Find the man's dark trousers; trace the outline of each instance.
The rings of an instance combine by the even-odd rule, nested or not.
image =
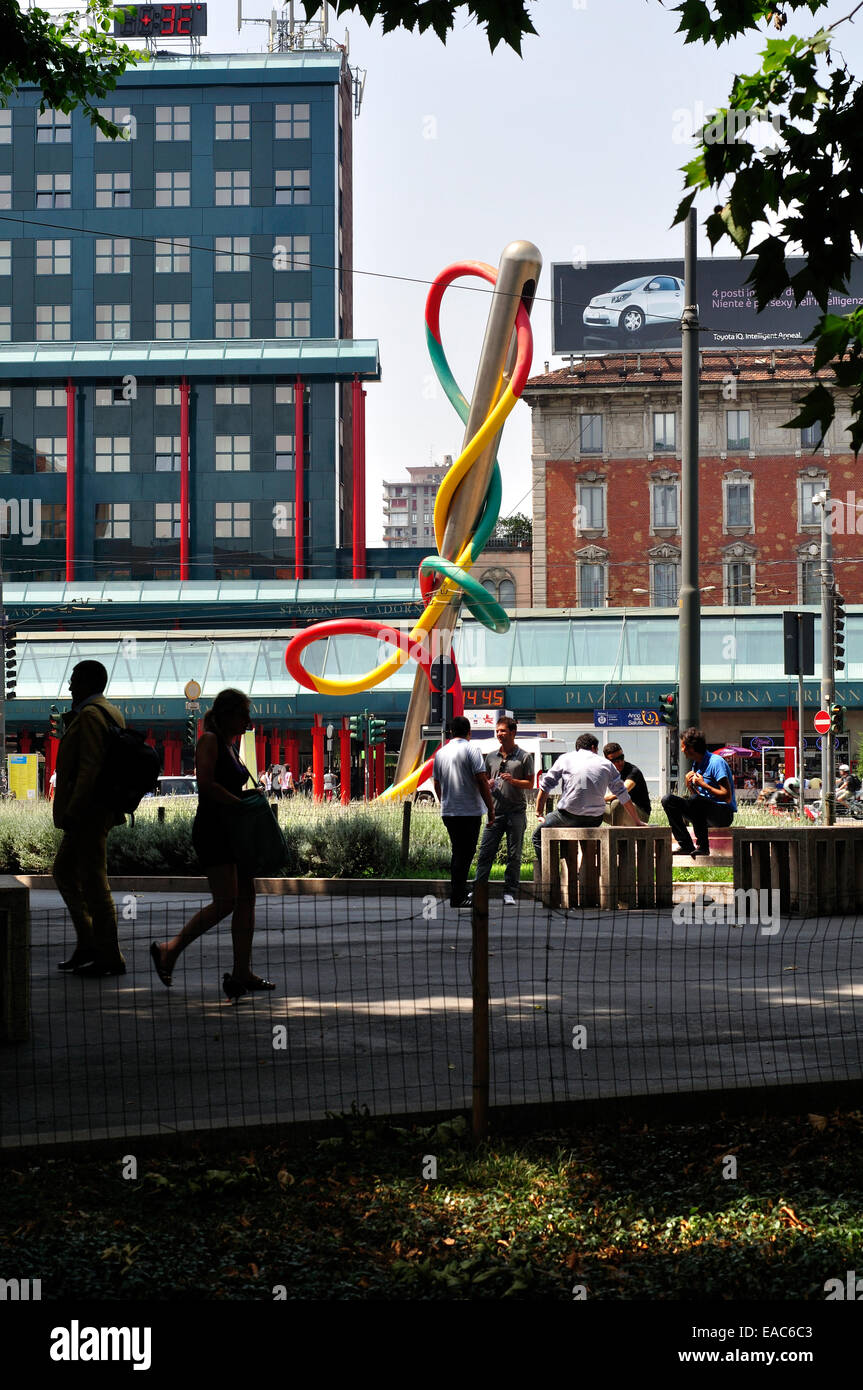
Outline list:
[[[482,839],[476,873],[476,881],[489,880],[491,867],[504,834],[507,838],[507,860],[505,874],[505,891],[514,896],[519,892],[522,849],[526,826],[526,809],[516,806],[500,809],[496,806],[494,823],[486,827]]]
[[[603,822],[603,816],[590,816],[573,813],[562,810],[551,811],[540,824],[532,837],[537,864],[541,865],[541,836],[543,828],[572,827],[599,827]]]
[[[709,852],[709,826],[726,827],[731,825],[734,813],[730,805],[713,801],[707,797],[693,796],[684,798],[670,793],[662,798],[662,806],[674,836],[683,851],[691,853],[695,848],[704,853]],[[685,823],[691,822],[695,835],[695,846]]]
[[[444,815],[442,819],[450,838],[452,850],[451,865],[451,891],[450,906],[457,907],[461,905],[467,893],[467,881],[472,861],[477,847],[482,819],[482,816],[456,816]]]

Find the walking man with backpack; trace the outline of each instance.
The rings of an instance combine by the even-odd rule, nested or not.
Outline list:
[[[57,967],[90,978],[125,974],[126,966],[118,941],[116,910],[107,879],[107,834],[112,827],[124,823],[124,814],[110,806],[109,797],[100,782],[110,757],[111,723],[121,729],[126,726],[122,713],[102,695],[107,683],[107,670],[99,661],[85,660],[75,665],[68,683],[72,699],[72,711],[64,715],[64,732],[58,749],[56,790],[53,802],[53,823],[65,832],[53,866],[54,881],[69,911],[78,938],[74,952]]]

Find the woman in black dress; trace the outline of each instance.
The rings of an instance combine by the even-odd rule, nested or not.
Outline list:
[[[251,991],[275,989],[275,984],[252,973],[250,961],[254,927],[255,893],[254,879],[238,865],[232,849],[227,824],[230,808],[242,801],[241,791],[251,776],[234,749],[234,741],[250,727],[249,697],[237,689],[221,690],[204,719],[204,731],[195,749],[199,800],[192,833],[193,846],[210,885],[213,902],[192,917],[177,936],[163,944],[154,942],[150,948],[154,966],[162,983],[170,987],[173,969],[180,954],[198,937],[228,915],[232,914],[233,972],[223,977],[223,987],[229,999]]]

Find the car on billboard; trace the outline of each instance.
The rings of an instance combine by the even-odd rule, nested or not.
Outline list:
[[[684,284],[681,278],[666,274],[653,274],[634,278],[592,298],[583,313],[583,323],[587,329],[615,333],[626,339],[636,339],[647,327],[662,328],[674,331],[678,328],[684,305]]]

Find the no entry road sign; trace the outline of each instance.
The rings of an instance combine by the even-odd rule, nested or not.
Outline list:
[[[828,712],[824,710],[819,710],[814,717],[814,726],[817,732],[822,735],[828,733],[830,729],[830,716]]]

